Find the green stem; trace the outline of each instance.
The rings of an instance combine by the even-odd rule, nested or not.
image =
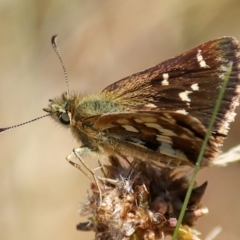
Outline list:
[[[230,61],[229,66],[224,79],[222,88],[219,94],[214,110],[209,126],[200,151],[196,165],[194,169],[193,175],[190,182],[186,196],[180,213],[176,227],[173,236],[172,240],[177,240],[178,232],[184,216],[191,194],[197,175],[197,174],[200,169],[201,164],[204,153],[209,139],[211,135],[212,129],[214,125],[217,114],[220,108],[222,99],[224,95],[230,76],[232,69],[232,61],[231,63]]]

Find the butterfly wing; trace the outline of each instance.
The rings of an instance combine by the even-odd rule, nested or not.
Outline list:
[[[136,112],[125,112],[105,114],[88,118],[83,123],[83,125],[86,129],[87,132],[90,128],[102,133],[109,139],[113,139],[117,142],[125,143],[126,146],[133,146],[139,153],[139,150],[146,151],[152,153],[156,153],[157,160],[161,162],[161,156],[168,156],[167,164],[172,165],[192,165],[196,163],[206,132],[206,128],[202,125],[200,121],[190,115],[185,115],[174,112],[158,112],[158,113],[142,111]],[[202,165],[210,165],[211,161],[218,152],[216,143],[211,136],[208,142]],[[134,154],[130,154],[134,157]]]
[[[233,37],[224,37],[207,42],[192,49],[178,56],[165,61],[151,68],[132,75],[112,84],[103,90],[103,93],[110,93],[114,97],[113,101],[118,101],[127,106],[132,110],[159,111],[174,111],[195,117],[207,128],[209,124],[219,93],[230,67],[229,63],[233,63],[229,80],[215,123],[213,130],[213,135],[216,141],[221,144],[228,131],[229,126],[229,122],[233,121],[235,115],[234,111],[238,103],[240,88],[240,56],[238,43]]]

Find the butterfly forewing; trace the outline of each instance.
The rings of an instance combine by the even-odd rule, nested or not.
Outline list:
[[[194,116],[207,128],[209,125],[218,96],[227,72],[229,69],[229,64],[232,63],[232,68],[229,80],[213,130],[213,134],[220,145],[228,130],[228,123],[234,119],[234,109],[238,103],[240,78],[239,77],[239,49],[237,41],[233,38],[229,37],[224,37],[219,39],[213,40],[198,46],[178,56],[165,61],[153,67],[123,79],[109,86],[103,90],[103,93],[112,93],[120,101],[124,102],[130,98],[132,99],[132,103],[131,108],[137,110],[166,111],[175,111],[184,114]]]

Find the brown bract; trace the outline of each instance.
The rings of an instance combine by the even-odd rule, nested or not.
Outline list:
[[[91,186],[91,193],[83,204],[80,210],[81,215],[90,217],[88,222],[78,224],[77,229],[83,231],[95,231],[95,239],[102,240],[110,239],[141,240],[152,240],[163,239],[165,236],[173,234],[183,203],[189,183],[188,178],[184,177],[182,172],[177,172],[169,168],[156,166],[150,163],[137,160],[133,161],[131,165],[125,166],[115,157],[110,159],[110,164],[105,167],[106,178],[99,178],[100,191],[94,182]],[[181,226],[178,235],[179,240],[197,240],[199,233],[195,230],[191,228],[195,223],[199,217],[207,213],[207,209],[202,207],[200,202],[207,185],[207,181],[203,184],[194,188]]]

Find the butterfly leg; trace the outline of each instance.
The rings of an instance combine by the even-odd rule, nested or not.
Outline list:
[[[102,162],[101,163],[100,159],[98,159],[98,163],[99,167],[100,168],[102,173],[105,178],[107,175],[104,170],[104,168]]]
[[[85,154],[87,153],[91,155],[93,153],[92,149],[91,149],[87,147],[79,147],[81,148],[77,148],[73,149],[72,153],[66,157],[66,160],[72,165],[84,173],[91,181],[95,181],[96,184],[99,190],[100,200],[100,205],[101,207],[101,203],[102,195],[101,190],[98,179],[97,179],[96,175],[95,175],[93,170],[88,166],[82,158],[81,155]],[[80,164],[73,162],[72,159],[73,156],[77,157],[77,158],[80,162],[81,164],[80,166]],[[85,169],[84,171],[82,166],[81,166],[82,165],[83,165]]]
[[[96,179],[95,175],[93,171],[83,160],[81,156],[84,154],[88,153],[91,154],[92,152],[92,150],[90,148],[86,147],[79,147],[81,148],[77,148],[73,149],[72,153],[66,157],[67,161],[72,165],[77,168],[85,174],[91,181]],[[73,156],[78,157],[76,158],[80,161],[81,165],[78,164],[72,161]],[[84,167],[86,170],[84,170],[82,166],[84,166]],[[87,172],[85,171],[87,170]]]

